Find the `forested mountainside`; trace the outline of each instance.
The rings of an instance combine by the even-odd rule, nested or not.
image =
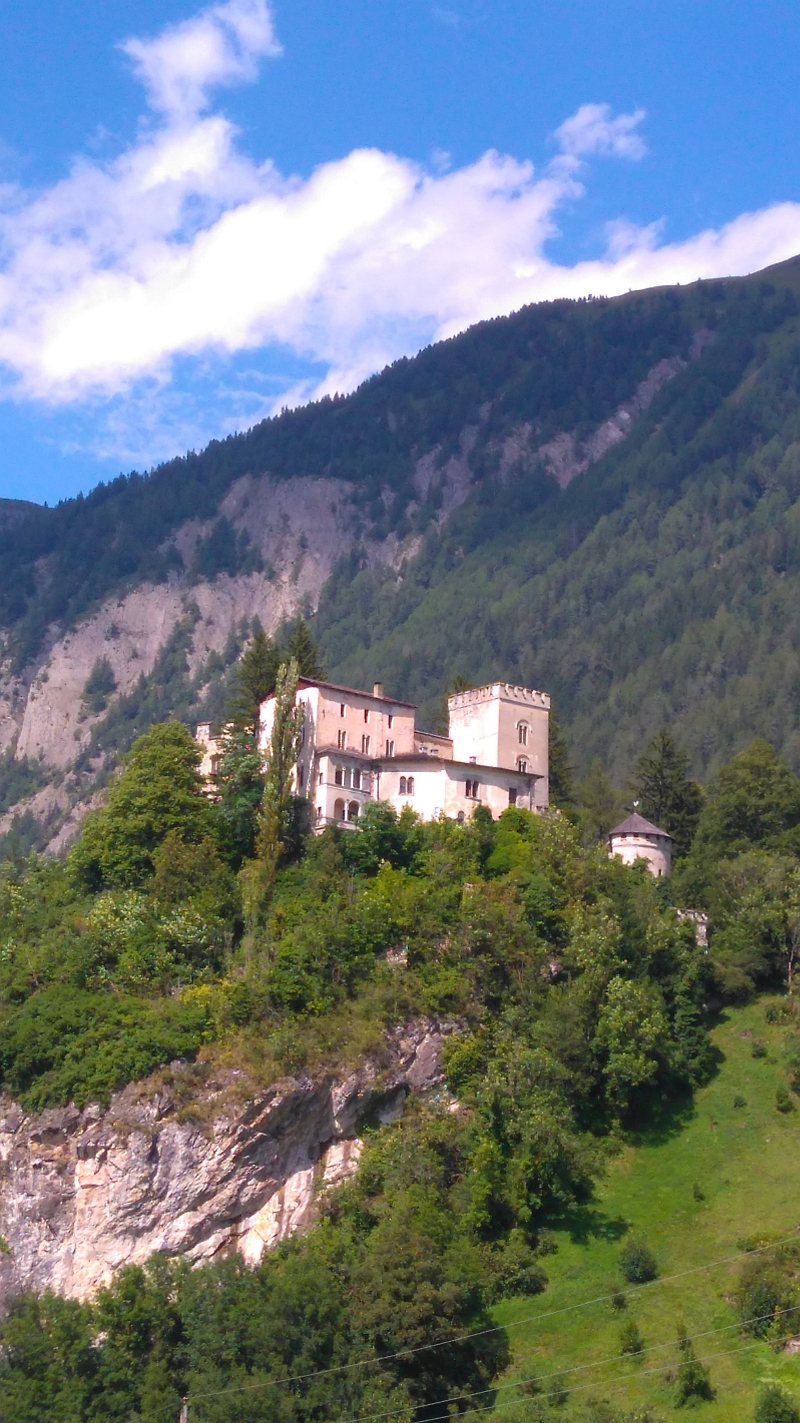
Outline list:
[[[51,509],[14,510],[0,520],[0,622],[4,647],[0,691],[0,835],[15,825],[16,843],[62,846],[136,734],[170,713],[187,722],[221,715],[226,677],[257,619],[270,633],[298,611],[311,616],[330,676],[357,683],[379,678],[432,719],[452,678],[521,680],[553,693],[580,767],[600,753],[613,776],[625,772],[655,725],[669,721],[691,753],[695,774],[704,778],[757,731],[768,736],[795,767],[800,761],[796,704],[800,415],[798,399],[800,261],[758,276],[604,299],[542,304],[484,324],[388,369],[352,394],[293,411],[143,475],[132,474]]]

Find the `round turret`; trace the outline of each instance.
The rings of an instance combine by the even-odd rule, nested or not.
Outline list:
[[[638,813],[634,813],[611,831],[608,836],[609,856],[618,857],[627,865],[632,865],[640,859],[645,861],[651,874],[657,877],[669,874],[671,870],[672,848],[672,838],[667,832],[651,823]]]

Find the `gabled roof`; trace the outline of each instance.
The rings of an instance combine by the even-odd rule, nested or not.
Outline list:
[[[673,838],[664,830],[656,826],[637,813],[633,813],[616,827],[609,832],[609,838],[619,835],[630,834],[656,835],[667,838]]]

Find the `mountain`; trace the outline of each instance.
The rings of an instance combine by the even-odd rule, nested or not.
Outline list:
[[[299,611],[312,617],[332,677],[359,685],[378,679],[433,718],[451,678],[518,680],[552,692],[580,766],[596,755],[620,778],[656,727],[669,721],[702,778],[758,731],[800,767],[798,620],[800,565],[800,258],[755,276],[600,299],[533,305],[396,363],[355,392],[292,411],[142,475],[133,473],[55,507],[0,508],[0,829],[15,847],[64,845],[136,733],[170,713],[190,722],[221,714],[226,678],[257,618],[269,632]]]

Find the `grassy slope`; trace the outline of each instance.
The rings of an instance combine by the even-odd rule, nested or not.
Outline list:
[[[621,1281],[616,1265],[619,1232],[625,1222],[646,1235],[657,1255],[662,1278],[736,1254],[737,1239],[764,1232],[787,1234],[800,1223],[800,1112],[782,1116],[775,1108],[775,1087],[784,1080],[782,1044],[786,1029],[765,1024],[764,1002],[728,1012],[713,1036],[724,1058],[712,1083],[698,1093],[691,1116],[670,1124],[615,1159],[594,1206],[576,1217],[572,1229],[557,1232],[559,1252],[546,1261],[551,1284],[540,1300],[512,1300],[496,1310],[498,1321],[510,1325],[619,1290]],[[667,1369],[676,1367],[676,1322],[685,1320],[691,1334],[721,1330],[695,1342],[699,1356],[708,1361],[718,1398],[699,1410],[708,1423],[750,1421],[760,1380],[781,1381],[800,1401],[800,1358],[773,1353],[765,1343],[729,1357],[710,1357],[752,1342],[737,1329],[735,1309],[725,1300],[735,1285],[737,1262],[669,1281],[628,1289],[628,1312],[616,1313],[608,1302],[510,1329],[515,1361],[507,1379],[524,1379],[561,1370],[579,1370],[547,1385],[568,1387],[574,1404],[601,1397],[629,1409],[649,1403],[667,1419],[686,1414],[672,1405],[673,1386],[664,1380]],[[623,1320],[635,1318],[650,1350],[635,1364],[619,1358],[619,1331]],[[756,1061],[751,1055],[752,1035],[769,1045],[769,1058]],[[497,1397],[503,1409],[520,1394],[512,1388]],[[706,1194],[702,1203],[692,1197],[695,1181]],[[613,1362],[588,1370],[580,1366],[610,1358]],[[744,1110],[732,1106],[737,1093],[747,1100]]]

